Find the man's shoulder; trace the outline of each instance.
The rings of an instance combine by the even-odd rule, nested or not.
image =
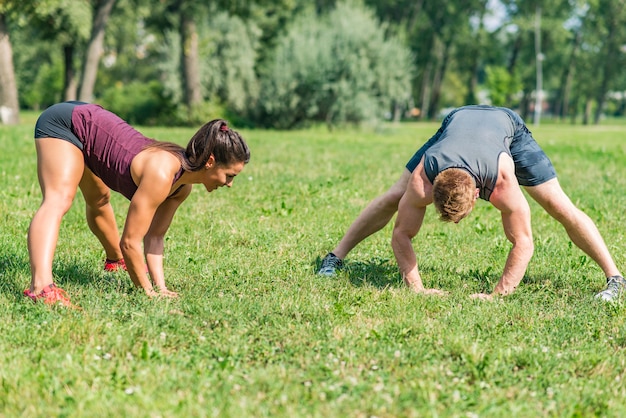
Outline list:
[[[419,204],[427,205],[432,202],[433,186],[425,173],[423,162],[421,162],[413,172],[407,186],[408,190],[410,190],[410,196]]]

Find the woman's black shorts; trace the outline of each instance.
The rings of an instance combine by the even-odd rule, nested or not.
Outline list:
[[[82,150],[83,144],[72,131],[72,110],[78,105],[85,104],[84,102],[72,101],[60,103],[51,106],[44,111],[37,120],[35,127],[35,138],[56,138],[68,141],[75,145]]]

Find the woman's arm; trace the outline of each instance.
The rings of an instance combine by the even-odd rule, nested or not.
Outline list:
[[[155,286],[159,289],[160,293],[169,296],[177,296],[177,294],[168,290],[165,283],[163,267],[164,239],[166,233],[180,204],[188,197],[192,189],[192,185],[184,185],[174,195],[169,197],[160,205],[155,214],[149,229],[144,238],[144,253],[148,266],[149,272]]]
[[[171,192],[173,176],[180,167],[180,163],[175,156],[165,151],[145,150],[136,157],[131,166],[133,178],[138,187],[130,203],[120,245],[131,279],[136,286],[140,287],[149,295],[155,294],[152,284],[146,273],[143,246],[144,239],[149,232],[157,214],[163,212],[158,210],[166,201]],[[167,227],[174,213],[170,209],[171,214]]]

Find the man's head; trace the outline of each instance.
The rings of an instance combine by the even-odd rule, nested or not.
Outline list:
[[[433,184],[433,202],[435,207],[439,213],[442,221],[457,223],[469,214],[473,208],[478,195],[478,191],[474,179],[466,170],[457,168],[451,168],[443,171],[437,175]]]

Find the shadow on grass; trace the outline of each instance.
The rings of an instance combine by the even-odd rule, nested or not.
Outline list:
[[[356,287],[373,286],[382,289],[391,287],[400,288],[405,287],[395,262],[387,258],[374,257],[367,261],[346,261],[344,267],[338,274],[343,277],[347,276],[351,284]],[[498,270],[490,267],[483,270],[473,269],[460,273],[454,273],[422,266],[420,270],[422,274],[428,274],[433,277],[438,273],[445,273],[446,279],[426,283],[426,287],[433,287],[448,291],[453,291],[455,287],[464,286],[469,286],[472,293],[491,293],[500,279],[500,274]],[[526,275],[519,286],[526,287],[528,291],[539,292],[544,292],[555,285],[550,276],[543,274],[530,276]],[[322,258],[318,257],[312,264],[317,273],[321,265]],[[557,288],[563,287],[557,285]]]
[[[376,257],[366,261],[346,261],[343,268],[338,274],[341,276],[347,276],[350,282],[353,286],[360,287],[368,285],[382,289],[390,287],[401,287],[403,284],[398,272],[396,264],[385,258]],[[316,273],[321,266],[322,258],[318,256],[312,264]]]
[[[348,276],[350,283],[354,286],[359,287],[368,285],[382,289],[390,287],[402,287],[403,284],[398,271],[397,265],[388,259],[380,258],[373,258],[367,261],[357,261],[347,262],[344,268],[344,274]]]
[[[551,294],[555,295],[561,292],[566,293],[570,292],[574,289],[560,280],[555,281],[553,276],[541,273],[542,274],[525,275],[517,287],[516,293],[522,290],[526,293],[530,293],[540,295],[547,295]],[[477,270],[473,269],[458,276],[459,283],[466,283],[470,288],[472,293],[482,293],[491,294],[501,277],[500,272],[492,268],[488,268],[483,270]]]
[[[561,276],[550,271],[540,271],[525,275],[514,294],[522,292],[527,295],[545,300],[560,299],[580,300],[581,294],[592,296],[604,289],[606,285],[603,281],[592,278],[573,280],[566,275]],[[501,277],[501,270],[504,266],[492,266],[482,269],[474,268],[459,272],[450,268],[433,268],[421,265],[420,269],[425,287],[440,289],[447,292],[458,292],[471,294],[480,293],[491,294]],[[338,274],[339,279],[347,277],[351,285],[357,287],[372,286],[379,289],[392,288],[404,288],[404,284],[401,278],[395,261],[387,258],[374,257],[366,261],[346,261],[344,267]],[[312,263],[317,273],[321,265],[321,256]]]
[[[61,260],[54,263],[53,273],[55,283],[62,287],[63,285],[68,283],[77,284],[81,286],[93,286],[104,282],[113,284],[116,282],[123,281],[123,275],[127,275],[125,272],[121,273],[95,273],[92,264],[88,264],[71,260]],[[17,298],[22,296],[24,289],[28,288],[30,281],[30,264],[28,259],[20,255],[3,252],[0,256],[0,293],[7,295],[15,295]]]
[[[28,260],[21,257],[16,254],[11,254],[4,251],[0,255],[0,293],[8,295],[12,294],[21,296],[24,289],[28,287],[29,283],[23,280],[23,276],[30,276],[30,268]]]

